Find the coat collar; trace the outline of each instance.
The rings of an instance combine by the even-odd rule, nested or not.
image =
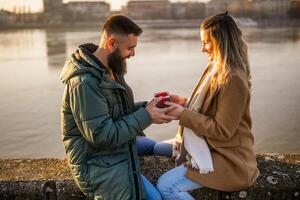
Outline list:
[[[214,87],[213,89],[211,86],[207,93],[204,99],[204,101],[201,108],[200,108],[202,112],[206,112],[209,106],[212,99],[217,93],[219,89],[218,87]],[[206,65],[205,70],[201,76],[198,82],[193,90],[192,95],[191,93],[190,99],[192,99],[195,95],[199,87],[203,81],[206,76],[210,71],[213,66],[213,62],[209,62],[207,66]]]
[[[109,75],[107,74],[106,73],[102,80],[100,84],[100,87],[104,88],[113,89],[119,89],[126,90],[126,88],[117,82],[111,79]]]
[[[219,87],[214,87],[212,90],[211,86],[207,94],[206,95],[205,99],[202,106],[201,111],[204,113],[206,113],[209,106],[213,98],[217,93],[219,91]]]
[[[218,88],[216,87],[212,90],[211,91],[211,86],[204,99],[204,101],[201,110],[204,112],[206,112],[209,105],[213,97],[214,97],[218,90]],[[199,87],[203,81],[206,76],[210,71],[213,66],[213,64],[211,61],[205,68],[205,70],[201,76],[198,82],[193,90],[192,95],[191,93],[190,99],[192,99],[195,95]]]

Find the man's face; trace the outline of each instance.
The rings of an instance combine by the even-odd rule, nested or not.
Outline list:
[[[138,37],[133,34],[131,34],[127,36],[119,36],[115,38],[115,43],[116,47],[113,51],[113,52],[108,55],[108,64],[113,71],[118,74],[125,74],[127,71],[126,59],[127,59],[134,56],[135,54],[135,48],[137,44],[137,38]]]
[[[133,34],[130,34],[126,36],[121,36],[117,38],[117,47],[119,48],[121,56],[125,59],[128,58],[133,57],[135,54],[135,48],[137,45],[137,41],[138,37]]]

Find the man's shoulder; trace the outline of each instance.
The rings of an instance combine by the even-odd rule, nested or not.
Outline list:
[[[96,84],[98,85],[102,80],[105,75],[105,72],[98,70],[92,66],[86,63],[74,58],[75,55],[69,57],[66,61],[61,77],[64,79],[65,83],[68,83],[71,88],[76,87],[81,84],[92,84],[90,85]]]
[[[86,74],[81,74],[77,76],[70,78],[69,83],[71,88],[75,88],[81,86],[86,86],[98,88],[101,81],[98,77],[96,77],[91,73],[84,73]]]

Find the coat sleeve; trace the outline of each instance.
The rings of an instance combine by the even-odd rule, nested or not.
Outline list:
[[[222,87],[219,92],[217,107],[215,116],[213,117],[203,114],[191,109],[186,109],[181,113],[179,124],[182,126],[189,128],[194,131],[194,132],[209,138],[214,139],[228,141],[234,135],[238,127],[244,112],[247,101],[249,90],[242,79],[237,75],[231,75],[226,82]]]
[[[124,116],[117,120],[113,121],[109,113],[108,105],[105,98],[101,93],[100,88],[93,88],[93,86],[87,82],[82,82],[72,89],[70,97],[70,106],[77,125],[84,138],[92,145],[98,147],[112,148],[120,146],[135,138],[137,134],[143,130],[151,124],[151,119],[149,113],[142,107],[136,111],[131,114]]]
[[[141,108],[142,107],[146,107],[146,104],[149,102],[145,101],[140,101],[142,102],[135,102],[134,106],[135,110],[135,111]]]

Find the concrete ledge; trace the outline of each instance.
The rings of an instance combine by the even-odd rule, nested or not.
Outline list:
[[[84,199],[84,197],[77,187],[72,179],[66,160],[56,159],[2,159],[0,162],[0,200],[17,199],[28,199],[32,200],[37,199],[47,199],[52,200],[56,199],[63,200],[75,200]],[[198,200],[207,199],[211,200],[220,199],[268,199],[272,200],[293,199],[300,199],[300,154],[257,154],[257,160],[261,175],[252,187],[242,191],[228,193],[205,188],[193,192],[193,196]],[[143,174],[154,184],[160,175],[174,167],[174,163],[169,158],[161,157],[140,157]]]

